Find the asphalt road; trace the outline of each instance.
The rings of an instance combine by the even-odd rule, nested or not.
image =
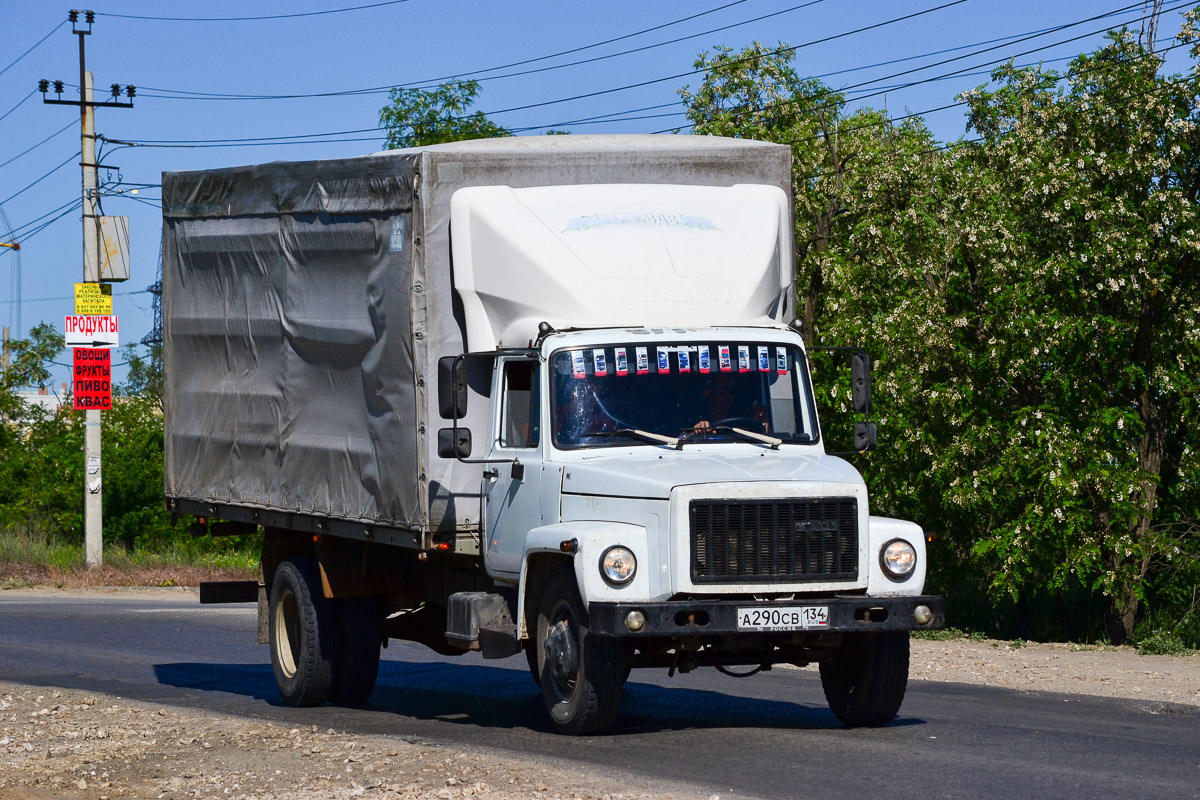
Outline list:
[[[548,732],[539,694],[521,658],[485,662],[475,656],[441,657],[422,647],[393,641],[385,652],[379,682],[368,709],[293,709],[279,704],[266,647],[254,644],[255,612],[251,606],[201,607],[189,593],[53,595],[12,591],[0,593],[0,680],[118,694],[126,698],[361,733],[393,735],[411,741],[489,748],[524,759],[533,756],[560,763],[583,762],[600,771],[690,785],[724,797],[817,798],[1200,798],[1200,709],[1143,702],[1003,690],[959,684],[912,682],[899,718],[883,730],[845,730],[827,710],[815,672],[779,669],[741,681],[708,669],[668,679],[664,672],[636,671],[627,685],[617,729],[608,736],[573,739]]]

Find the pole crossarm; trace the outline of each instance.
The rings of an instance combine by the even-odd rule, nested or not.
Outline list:
[[[111,101],[95,102],[97,101],[86,102],[71,100],[51,99],[43,97],[44,104],[53,105],[65,105],[78,107],[85,105],[89,107],[124,108],[133,108],[133,102],[124,103],[116,101]]]

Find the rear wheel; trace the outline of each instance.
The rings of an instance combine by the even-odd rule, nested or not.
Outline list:
[[[276,683],[285,702],[294,707],[321,705],[328,698],[333,678],[333,661],[337,648],[333,604],[321,592],[316,562],[311,559],[297,557],[280,562],[272,578],[269,608],[269,642]]]
[[[909,632],[848,633],[833,658],[820,663],[820,674],[826,699],[835,716],[849,727],[877,727],[889,723],[898,713],[905,694],[909,665]]]
[[[624,672],[622,649],[618,640],[589,634],[587,615],[578,591],[573,570],[566,567],[554,572],[547,584],[538,614],[536,646],[537,669],[545,703],[555,729],[562,734],[583,735],[603,733],[611,727],[618,713]]]
[[[335,608],[340,635],[333,668],[333,679],[330,691],[330,699],[338,705],[358,705],[366,702],[374,690],[378,672],[381,644],[382,615],[378,600],[373,597],[354,597],[335,600]]]

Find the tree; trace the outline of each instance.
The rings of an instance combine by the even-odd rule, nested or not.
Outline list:
[[[880,388],[881,428],[898,432],[894,446],[879,453],[873,489],[891,505],[927,515],[945,534],[938,550],[982,579],[991,595],[1024,604],[1040,596],[1067,610],[1072,598],[1098,592],[1106,598],[1105,626],[1111,642],[1132,641],[1138,610],[1156,576],[1194,548],[1197,515],[1196,398],[1200,348],[1200,280],[1195,263],[1200,237],[1196,208],[1200,186],[1196,120],[1200,93],[1197,77],[1159,76],[1161,62],[1122,31],[1097,52],[1076,59],[1066,74],[1007,66],[993,73],[1000,87],[967,92],[971,125],[980,139],[951,148],[938,181],[927,193],[933,222],[926,232],[942,246],[889,265],[880,255],[892,247],[895,230],[877,220],[836,288],[844,309],[855,308],[866,339],[887,352]],[[890,292],[870,276],[886,271]]]
[[[147,352],[144,356],[138,353],[135,345],[129,345],[124,350],[124,357],[128,367],[127,378],[125,383],[116,387],[117,392],[124,396],[134,396],[143,398],[155,404],[161,415],[163,408],[164,374],[163,369],[163,347],[161,343],[150,344]]]
[[[453,80],[431,90],[396,88],[389,93],[390,104],[381,109],[379,117],[381,126],[387,130],[384,147],[388,149],[412,147],[473,139],[511,136],[511,131],[496,124],[479,111],[468,113],[479,93],[479,83],[474,80]]]
[[[1179,551],[1163,525],[1165,508],[1177,515],[1181,492],[1195,498],[1195,403],[1200,351],[1200,219],[1200,153],[1195,148],[1200,86],[1195,74],[1168,77],[1158,74],[1162,62],[1122,30],[1101,50],[1074,60],[1067,74],[1008,66],[994,73],[1002,87],[968,93],[971,125],[982,137],[956,160],[960,174],[987,176],[987,190],[964,197],[958,268],[947,299],[963,323],[958,346],[976,363],[974,422],[984,415],[1005,434],[985,442],[964,425],[959,434],[989,460],[979,489],[962,486],[958,500],[1002,511],[975,547],[998,567],[994,584],[1015,592],[1023,582],[1066,586],[1081,580],[1110,598],[1104,621],[1114,643],[1132,641],[1137,609],[1152,569]]]
[[[936,147],[920,123],[893,125],[871,109],[845,113],[840,97],[813,80],[798,78],[779,50],[719,51],[696,62],[708,71],[701,89],[681,92],[697,132],[784,141],[794,145],[800,311],[809,343],[862,343],[875,357],[876,419],[887,445],[860,464],[879,510],[921,521],[937,538],[931,548],[933,588],[951,594],[954,609],[973,607],[997,621],[1014,610],[1023,628],[1046,606],[1056,609],[1059,633],[1080,634],[1089,596],[1104,596],[1107,635],[1114,643],[1132,641],[1140,605],[1153,593],[1195,611],[1200,492],[1196,436],[1197,363],[1200,350],[1197,195],[1200,190],[1200,77],[1158,75],[1162,62],[1121,31],[1106,46],[1073,62],[1066,74],[1007,66],[993,74],[999,88],[969,91],[970,124],[979,139]],[[1197,56],[1196,13],[1191,13],[1182,34]],[[825,412],[845,411],[844,390],[837,386]]]

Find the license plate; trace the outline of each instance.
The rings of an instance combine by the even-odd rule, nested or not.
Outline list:
[[[743,607],[737,609],[737,624],[739,629],[786,631],[824,628],[828,627],[828,607],[816,606],[803,606],[799,607]]]

